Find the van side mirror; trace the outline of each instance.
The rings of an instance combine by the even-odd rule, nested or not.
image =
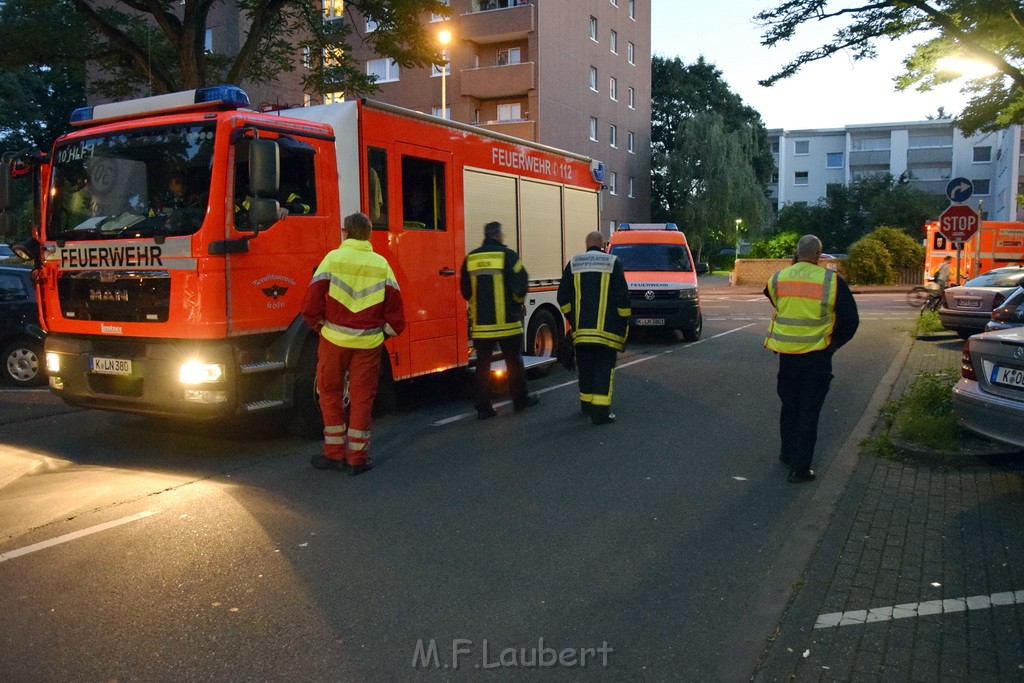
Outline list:
[[[706,274],[710,272],[710,267],[709,263],[705,262],[697,262],[696,265],[696,272],[698,276]]]

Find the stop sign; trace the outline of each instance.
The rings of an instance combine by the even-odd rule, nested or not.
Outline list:
[[[976,233],[980,226],[980,219],[978,213],[972,207],[962,204],[952,204],[941,213],[939,220],[939,232],[948,240],[954,242],[963,242],[969,240]]]

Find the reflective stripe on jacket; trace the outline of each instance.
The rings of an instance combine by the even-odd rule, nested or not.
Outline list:
[[[558,303],[573,329],[573,341],[577,344],[596,344],[610,347],[620,351],[624,349],[628,331],[628,322],[631,311],[628,288],[623,268],[617,257],[606,253],[595,247],[581,254],[574,255],[564,269],[557,296]]]
[[[463,296],[469,303],[471,334],[474,339],[499,338],[521,335],[523,331],[521,312],[528,285],[528,275],[517,253],[494,240],[485,240],[482,246],[468,253],[462,265],[460,287]]]
[[[328,253],[315,272],[303,306],[303,315],[307,323],[315,329],[319,328],[324,338],[339,346],[349,348],[373,348],[382,344],[386,333],[393,336],[398,334],[406,327],[400,292],[396,279],[386,259],[373,251],[368,240],[346,239],[338,248]]]
[[[779,353],[800,354],[821,350],[829,347],[835,322],[835,308],[837,288],[835,272],[810,263],[799,262],[774,274],[768,284],[769,296],[776,308],[765,342],[766,347]]]

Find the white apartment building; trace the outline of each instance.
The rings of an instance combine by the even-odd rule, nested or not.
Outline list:
[[[965,136],[948,119],[914,122],[850,125],[841,128],[796,130],[772,129],[768,131],[777,170],[771,186],[772,196],[777,208],[796,203],[817,204],[826,196],[827,188],[833,184],[845,185],[866,174],[889,173],[896,177],[906,174],[911,184],[929,194],[945,197],[946,186],[952,178],[965,177],[973,182],[974,195],[967,203],[979,209],[986,220],[1024,220],[1024,211],[1017,203],[1017,195],[1024,192],[1021,182],[1021,125],[994,132]]]

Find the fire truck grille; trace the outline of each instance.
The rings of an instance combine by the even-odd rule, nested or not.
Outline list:
[[[122,322],[167,322],[170,300],[170,274],[166,271],[119,271],[115,273],[95,271],[63,272],[58,281],[58,291],[62,314],[68,319]]]

